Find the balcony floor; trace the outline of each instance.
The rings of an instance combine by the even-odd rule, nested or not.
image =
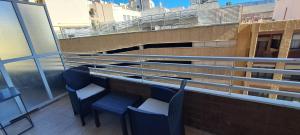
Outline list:
[[[100,114],[101,124],[102,124],[100,128],[96,128],[94,122],[92,115],[87,117],[86,118],[86,126],[84,127],[81,126],[81,123],[79,118],[73,115],[71,105],[67,96],[66,96],[50,105],[35,112],[31,114],[35,127],[23,135],[42,135],[40,134],[47,135],[100,135],[98,134],[105,135],[121,135],[121,129],[118,118],[112,114],[108,113],[104,113],[104,112]],[[25,120],[15,124],[7,129],[9,134],[14,134],[21,128],[25,128],[28,124]],[[190,127],[186,127],[186,135],[211,135],[210,133],[204,132]]]

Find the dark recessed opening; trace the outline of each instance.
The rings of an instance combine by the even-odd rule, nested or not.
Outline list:
[[[119,49],[108,51],[107,50],[107,54],[112,54],[126,52],[130,51],[139,50],[139,47],[135,46],[137,47],[132,47]]]
[[[119,63],[115,64],[111,64],[111,65],[122,66],[131,66],[138,65],[140,64],[127,63]]]
[[[155,48],[172,48],[187,47],[192,47],[192,43],[190,42],[186,42],[188,43],[169,43],[155,44],[150,44],[144,45],[144,49]]]
[[[136,79],[142,79],[142,77],[140,76],[127,76],[125,77]]]
[[[165,77],[172,78],[179,79],[192,80],[191,78],[181,77],[174,77],[166,76],[162,76],[160,77]]]

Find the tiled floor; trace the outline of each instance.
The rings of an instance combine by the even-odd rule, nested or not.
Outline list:
[[[40,110],[35,112],[31,115],[35,126],[34,128],[24,134],[25,135],[121,135],[121,129],[118,117],[108,113],[100,113],[101,125],[100,129],[95,127],[94,121],[92,116],[88,116],[86,119],[86,126],[84,127],[81,126],[81,123],[79,118],[73,115],[70,103],[68,97],[64,97],[56,102]],[[29,125],[24,121],[16,124],[12,126],[7,129],[10,135],[14,135],[17,131]],[[186,135],[210,135],[210,134],[190,127],[186,127]]]

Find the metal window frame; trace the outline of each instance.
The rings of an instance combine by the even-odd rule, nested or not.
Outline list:
[[[14,10],[19,23],[25,38],[27,42],[28,47],[32,53],[28,56],[20,57],[16,58],[1,60],[0,58],[0,71],[8,87],[13,87],[15,86],[10,76],[5,67],[5,64],[24,61],[29,60],[33,60],[37,69],[38,73],[39,73],[41,78],[47,94],[49,98],[46,102],[51,102],[57,99],[57,97],[54,97],[52,93],[51,89],[49,85],[43,69],[41,64],[40,59],[44,58],[59,57],[65,70],[65,66],[62,57],[58,39],[57,38],[52,27],[52,22],[51,22],[47,8],[45,4],[34,3],[21,1],[9,0],[0,0],[1,1],[10,2]],[[29,33],[22,16],[20,10],[18,6],[18,4],[23,4],[39,6],[43,7],[45,14],[47,18],[46,18],[49,24],[50,29],[54,39],[56,48],[56,52],[45,53],[43,54],[38,54],[36,53]],[[21,102],[20,98],[15,98],[15,101],[20,111],[23,113],[25,112],[25,108]],[[32,107],[34,108],[29,108],[31,111],[42,106],[39,106],[45,103],[43,102],[42,102],[36,106]],[[64,93],[60,95],[64,95],[66,93]]]

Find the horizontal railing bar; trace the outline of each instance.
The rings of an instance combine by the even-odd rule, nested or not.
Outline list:
[[[235,61],[254,62],[268,62],[275,63],[279,62],[288,63],[300,63],[300,59],[294,58],[258,58],[240,57],[220,57],[202,56],[177,56],[159,55],[145,55],[127,54],[90,54],[95,56],[112,57],[123,57],[144,58],[148,58],[173,59],[196,60],[200,60],[219,61]],[[67,53],[67,52],[64,54],[75,54],[73,53]]]
[[[210,65],[203,65],[185,64],[166,63],[152,62],[136,62],[124,60],[115,60],[105,59],[101,59],[100,59],[93,58],[88,60],[92,60],[106,62],[110,62],[123,63],[140,64],[145,65],[149,65],[168,66],[182,67],[191,68],[202,68],[216,70],[222,70],[239,71],[250,72],[269,73],[281,74],[292,75],[300,75],[300,71],[294,70],[269,69],[259,68],[241,67],[224,66]]]
[[[119,74],[123,74],[133,76],[142,76],[140,74],[125,72],[110,70],[96,68],[90,68],[97,71],[107,72]]]
[[[234,93],[230,93],[223,91],[219,91],[203,88],[193,87],[187,86],[186,88],[187,91],[200,92],[200,93],[212,95],[241,100],[253,102],[262,103],[266,104],[273,105],[295,109],[300,109],[299,103],[298,102],[294,102],[281,100],[276,100],[268,98],[263,97],[259,97],[248,95]],[[132,82],[137,83],[141,83],[149,85],[161,85],[163,86],[172,88],[177,89],[179,88],[179,84],[173,84],[161,82],[147,80],[143,80],[139,79],[131,78],[120,76],[106,74],[100,73],[92,73],[93,75],[106,77],[120,80]]]
[[[266,89],[260,88],[256,88],[241,86],[232,85],[228,84],[216,83],[206,82],[202,82],[191,80],[186,80],[190,83],[198,84],[203,85],[217,87],[232,89],[248,91],[263,93],[276,94],[285,96],[292,97],[300,98],[300,93],[292,92],[283,91],[275,90]],[[143,75],[126,72],[117,71],[101,69],[96,69],[104,72],[108,72],[120,74],[132,75],[137,76],[141,76],[145,78],[152,78],[174,81],[179,81],[184,79],[169,78],[167,77],[153,76]],[[93,67],[92,69],[94,69]]]
[[[154,72],[159,73],[164,73],[180,75],[184,75],[196,77],[202,77],[200,78],[206,77],[212,79],[227,80],[242,81],[246,81],[262,83],[269,83],[283,85],[295,86],[299,86],[300,88],[300,82],[291,81],[277,80],[266,79],[254,78],[243,77],[235,76],[231,76],[221,75],[211,74],[201,73],[189,72],[175,71],[165,70],[153,69],[141,68],[125,66],[106,65],[104,64],[92,64],[95,66],[100,66],[112,68],[124,69],[128,69],[138,71]]]

